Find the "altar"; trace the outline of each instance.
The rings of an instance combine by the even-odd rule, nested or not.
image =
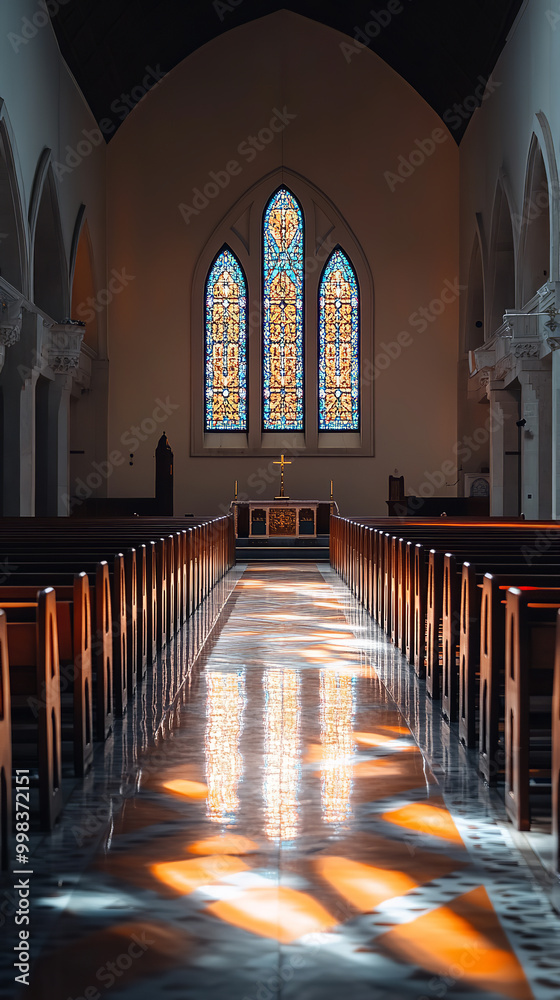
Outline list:
[[[333,498],[333,483],[331,479],[331,497],[329,502],[317,500],[294,500],[284,494],[284,466],[293,464],[282,454],[280,460],[272,463],[280,467],[280,494],[272,500],[248,501],[238,501],[238,482],[235,483],[235,498],[231,506],[235,519],[235,534],[237,538],[296,538],[301,537],[316,538],[330,533],[330,513],[338,513],[337,505]]]
[[[329,501],[311,500],[295,500],[278,498],[270,501],[233,501],[232,506],[235,517],[235,530],[237,538],[311,537],[329,534],[330,514],[335,505]]]

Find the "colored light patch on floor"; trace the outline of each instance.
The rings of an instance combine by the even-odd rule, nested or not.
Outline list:
[[[382,819],[402,828],[440,838],[464,847],[461,836],[450,814],[443,803],[436,805],[432,803],[414,803],[399,809],[383,813]]]
[[[171,793],[192,799],[206,799],[208,792],[206,784],[199,782],[178,779],[163,783],[163,788]]]
[[[353,732],[353,738],[360,744],[366,746],[377,747],[381,747],[385,746],[391,749],[391,744],[395,742],[397,737],[386,734],[382,735],[372,733],[358,732]],[[400,750],[408,750],[417,751],[418,747],[412,742],[408,745],[404,745],[398,748]]]
[[[189,894],[202,886],[217,883],[229,876],[248,870],[248,866],[242,860],[235,859],[228,855],[215,855],[209,857],[185,860],[153,865],[150,870],[155,877],[167,886],[182,895]]]
[[[206,911],[221,919],[242,929],[257,935],[274,939],[283,944],[288,944],[310,933],[325,932],[337,926],[338,921],[319,903],[310,896],[292,889],[280,887],[268,889],[249,889],[233,899],[219,901],[208,905]]]
[[[419,886],[436,879],[439,879],[465,868],[468,863],[466,859],[461,861],[442,852],[439,844],[434,844],[435,851],[416,847],[412,850],[409,842],[394,838],[390,839],[366,831],[355,831],[352,835],[344,838],[336,845],[346,861],[355,861],[361,864],[374,861],[376,869],[383,869],[390,872],[396,870],[407,875]],[[316,858],[317,861],[331,857],[327,849]]]
[[[408,875],[399,871],[380,868],[339,857],[337,856],[316,858],[316,868],[321,877],[358,910],[365,913],[372,911],[382,902],[400,896],[417,887],[417,883]]]
[[[197,841],[189,845],[188,849],[190,853],[201,855],[219,854],[222,855],[241,855],[258,850],[258,846],[255,842],[244,836],[232,834],[224,834],[224,835]]]
[[[518,959],[513,952],[484,887],[479,887],[453,901],[447,905],[400,926],[379,937],[375,943],[375,951],[383,950],[407,964],[416,965],[435,975],[451,978],[460,989],[471,984],[480,990],[488,990],[512,1000],[535,1000]]]
[[[358,801],[376,801],[390,796],[399,795],[417,788],[425,788],[436,781],[430,773],[425,771],[423,757],[415,747],[416,752],[412,751],[405,754],[398,752],[377,759],[360,762],[353,766],[353,776],[357,781],[355,792]]]

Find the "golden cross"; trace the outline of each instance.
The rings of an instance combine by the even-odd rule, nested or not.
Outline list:
[[[281,468],[281,476],[280,495],[274,498],[277,499],[289,499],[289,497],[285,497],[284,492],[284,469],[285,465],[292,464],[291,461],[286,461],[282,453],[280,461],[273,461],[273,464],[278,464]]]

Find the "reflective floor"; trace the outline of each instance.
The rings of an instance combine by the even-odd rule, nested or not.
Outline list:
[[[232,591],[184,686],[162,719],[156,740],[147,737],[130,764],[130,732],[143,710],[125,724],[116,763],[97,762],[86,793],[73,796],[58,835],[38,848],[34,939],[43,947],[25,996],[45,1000],[97,1000],[101,996],[139,1000],[161,996],[176,1000],[357,1000],[509,997],[557,1000],[560,995],[560,922],[506,827],[500,821],[464,750],[423,699],[422,689],[397,651],[381,635],[327,565],[251,564],[229,582]],[[160,671],[188,670],[178,648],[164,659]]]

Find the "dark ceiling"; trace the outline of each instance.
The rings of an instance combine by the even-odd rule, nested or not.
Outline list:
[[[342,3],[331,0],[308,0],[298,3],[277,3],[272,0],[92,0],[66,0],[52,19],[61,50],[99,123],[105,120],[104,134],[108,140],[127,114],[113,109],[121,94],[133,94],[128,107],[138,100],[147,66],[168,72],[197,48],[224,32],[269,13],[286,8],[342,31],[351,38],[372,19],[370,48],[405,78],[448,124],[458,143],[473,111],[473,97],[481,98],[480,78],[489,78],[523,0],[409,0],[348,0]],[[395,11],[387,24],[388,16],[387,11]],[[376,25],[372,12],[379,15]],[[452,109],[458,104],[462,112]]]

